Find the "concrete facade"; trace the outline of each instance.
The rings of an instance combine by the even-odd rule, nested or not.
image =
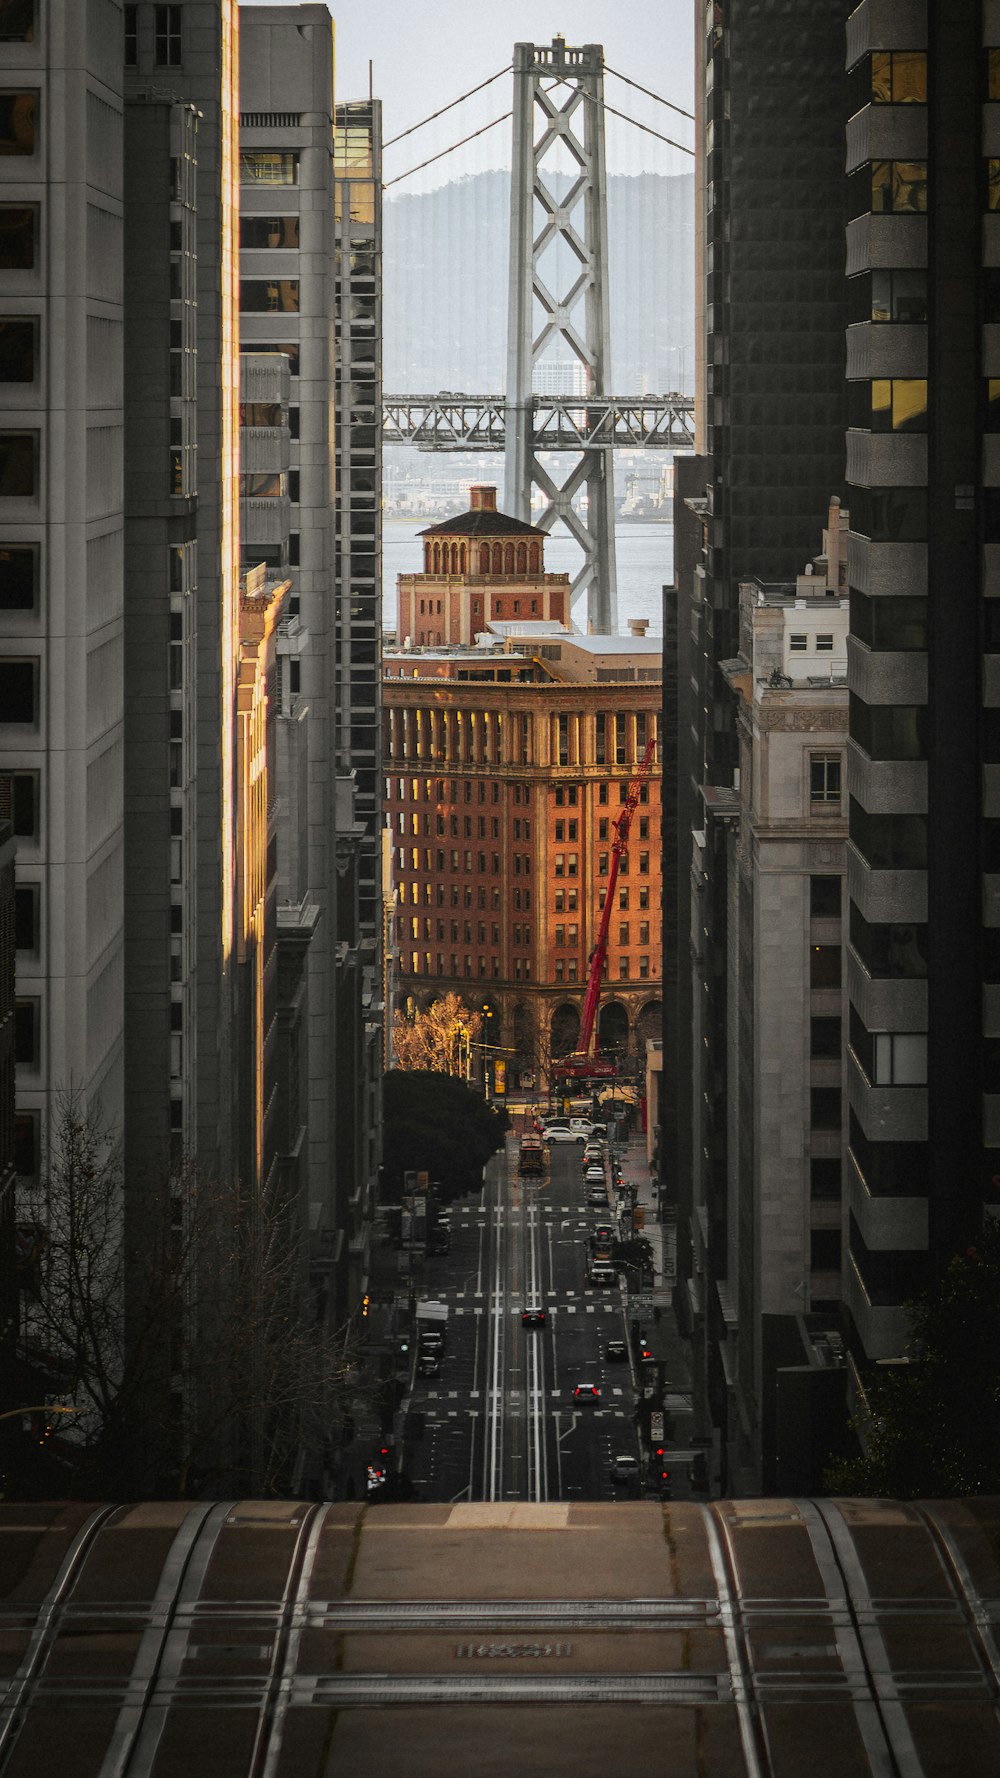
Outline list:
[[[0,769],[13,774],[19,881],[35,890],[36,921],[17,959],[19,1157],[28,1179],[37,1172],[62,1092],[73,1089],[115,1121],[123,1110],[123,986],[122,153],[121,6],[110,0],[98,6],[66,8],[43,0],[3,41],[5,142],[0,164],[3,248],[0,257],[0,298],[4,311],[3,418],[0,512]]]

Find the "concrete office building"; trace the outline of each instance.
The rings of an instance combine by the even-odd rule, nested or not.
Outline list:
[[[278,851],[288,850],[288,873],[281,863],[278,921],[285,987],[308,1024],[306,1150],[295,1171],[306,1184],[314,1273],[327,1315],[343,1315],[362,1286],[377,1163],[383,1015],[376,952],[381,916],[378,906],[378,701],[380,470],[379,182],[377,105],[347,106],[335,117],[333,95],[333,23],[327,5],[244,7],[242,14],[240,337],[247,353],[284,355],[290,364],[288,493],[278,489],[270,501],[287,501],[290,525],[288,570],[291,588],[277,642],[283,684],[279,743],[290,769],[307,763],[295,790],[305,848],[280,819]],[[358,880],[359,915],[343,913],[345,874]]]
[[[335,206],[335,305],[337,336],[335,407],[336,442],[335,557],[336,667],[336,756],[338,773],[354,775],[356,817],[364,826],[360,865],[360,925],[371,950],[370,968],[377,978],[381,917],[381,680],[382,450],[381,427],[382,375],[382,263],[381,104],[376,100],[336,105],[334,148]],[[373,999],[381,1001],[376,978]]]
[[[123,1110],[122,313],[122,7],[62,6],[37,1],[0,7],[0,309],[0,382],[4,409],[0,441],[0,770],[11,776],[22,904],[17,953],[17,1085],[19,1165],[28,1179],[35,1174],[63,1093],[71,1089],[115,1120]]]
[[[131,1177],[162,1178],[165,1160],[187,1152],[207,1174],[230,1175],[237,1163],[238,1074],[231,1061],[236,933],[236,684],[240,585],[238,483],[239,372],[236,285],[238,56],[238,13],[233,0],[197,0],[182,7],[141,4],[124,7],[128,204],[136,222],[126,241],[128,395],[126,417],[128,610],[126,815],[127,871],[126,941],[128,1018],[135,1036],[128,1053],[126,1156]]]
[[[847,706],[846,514],[834,503],[821,555],[792,583],[744,582],[740,589],[740,652],[720,667],[733,699],[739,754],[737,785],[714,793],[712,817],[725,833],[725,882],[699,868],[705,838],[695,842],[692,875],[694,1103],[704,1108],[694,1148],[694,1261],[688,1286],[696,1363],[727,1486],[740,1493],[822,1485],[822,1468],[844,1417],[844,1371],[831,1361],[838,1349],[841,1281],[841,1176],[844,1132],[842,915],[846,802],[844,783]],[[727,1195],[723,1211],[712,1200],[710,1119],[712,1046],[703,1043],[700,1022],[715,1012],[714,956],[725,954],[725,1024]],[[703,903],[713,897],[711,946]]]
[[[739,757],[731,696],[718,664],[737,655],[740,581],[788,582],[814,547],[817,520],[843,485],[845,428],[843,230],[845,212],[842,133],[846,87],[841,61],[849,0],[773,0],[764,29],[757,0],[735,0],[721,9],[695,8],[698,108],[696,186],[704,205],[696,223],[701,254],[697,303],[704,297],[705,349],[697,351],[699,459],[677,465],[676,581],[666,595],[664,634],[676,644],[677,672],[665,681],[664,772],[678,825],[676,847],[669,823],[664,868],[665,1005],[661,1177],[677,1207],[679,1268],[689,1275],[696,1241],[690,1185],[696,1167],[706,1182],[708,1236],[718,1250],[713,1279],[725,1281],[725,1224],[729,1181],[726,959],[719,937],[725,930],[728,830]],[[707,952],[708,995],[697,1014],[690,1000],[689,945]],[[699,931],[688,928],[693,845],[705,880]],[[688,1032],[697,1017],[708,1106],[695,1095]],[[709,1313],[718,1328],[725,1314],[713,1280]]]
[[[901,1354],[907,1337],[905,1303],[998,1208],[1000,1146],[996,1062],[1000,1026],[1000,803],[997,793],[1000,690],[1000,464],[995,435],[1000,352],[1000,7],[934,8],[912,0],[865,0],[849,18],[846,59],[850,92],[847,152],[848,373],[852,407],[847,456],[851,520],[848,789],[850,798],[848,991],[850,996],[847,1325],[857,1403],[871,1363]]]

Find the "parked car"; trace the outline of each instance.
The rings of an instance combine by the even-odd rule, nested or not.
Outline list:
[[[588,1189],[587,1200],[588,1206],[606,1209],[608,1204],[606,1188],[594,1184]]]
[[[602,1183],[606,1183],[606,1174],[603,1166],[599,1163],[592,1162],[584,1169],[584,1177],[585,1183],[592,1183],[598,1181]]]

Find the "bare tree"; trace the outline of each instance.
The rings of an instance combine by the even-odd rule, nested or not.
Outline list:
[[[418,1012],[411,1018],[401,1012],[395,1013],[393,1023],[393,1042],[396,1065],[401,1069],[439,1072],[469,1080],[472,1070],[472,1050],[478,1041],[483,1022],[481,1013],[466,1006],[458,994],[450,992],[435,1000],[426,1012]]]
[[[182,1493],[202,1478],[269,1494],[285,1487],[300,1448],[320,1449],[334,1436],[364,1385],[356,1332],[319,1326],[313,1313],[292,1205],[251,1205],[238,1189],[183,1168],[158,1191],[142,1191],[142,1215],[131,1215],[116,1135],[72,1093],[61,1106],[48,1164],[32,1214],[46,1232],[37,1293],[28,1303],[24,1329],[31,1349],[59,1367],[65,1400],[77,1410],[69,1437],[80,1457],[81,1484],[139,1493],[163,1489],[173,1477]]]

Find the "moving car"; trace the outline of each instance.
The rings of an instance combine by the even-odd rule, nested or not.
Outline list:
[[[625,1482],[639,1479],[640,1473],[640,1466],[638,1458],[629,1454],[622,1453],[612,1455],[610,1466],[611,1477],[614,1481]]]
[[[606,1209],[608,1204],[607,1191],[603,1184],[593,1184],[588,1188],[587,1199],[588,1205],[601,1207]]]
[[[614,1240],[614,1231],[611,1225],[607,1223],[598,1223],[593,1232],[593,1240],[595,1244],[602,1245],[606,1243],[609,1244]]]
[[[546,1319],[545,1309],[538,1306],[531,1306],[522,1310],[521,1319],[522,1327],[541,1327],[545,1325]]]
[[[604,1261],[595,1261],[590,1267],[588,1274],[589,1282],[594,1285],[602,1287],[610,1287],[615,1284],[617,1275],[614,1266]]]
[[[586,1183],[599,1182],[606,1185],[606,1175],[603,1167],[599,1164],[590,1163],[585,1170],[584,1177]]]
[[[433,1351],[422,1351],[418,1358],[418,1374],[423,1377],[435,1377],[440,1374],[441,1366],[441,1359],[439,1353]]]
[[[592,1142],[588,1142],[583,1150],[582,1163],[584,1167],[593,1163],[604,1164],[605,1150],[602,1144]]]
[[[578,1383],[574,1389],[574,1400],[584,1402],[592,1402],[600,1399],[600,1388],[592,1383]]]
[[[559,1125],[546,1125],[541,1132],[543,1141],[550,1143],[559,1142],[571,1142],[583,1145],[587,1139],[584,1133],[574,1131],[567,1127]]]

